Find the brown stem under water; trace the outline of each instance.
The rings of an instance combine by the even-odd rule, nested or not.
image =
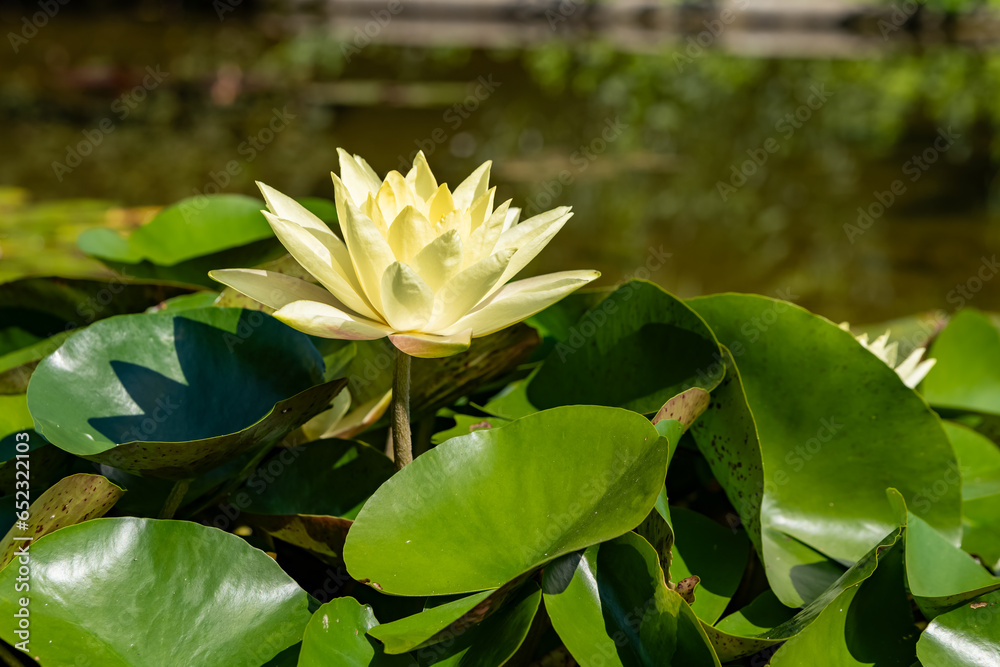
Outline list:
[[[410,377],[411,359],[409,355],[397,350],[393,382],[393,388],[391,414],[392,435],[394,458],[397,471],[413,461],[410,419]]]

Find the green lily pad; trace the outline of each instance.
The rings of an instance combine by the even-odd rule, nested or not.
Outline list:
[[[759,438],[764,474],[763,485],[751,492],[762,495],[762,522],[831,558],[847,563],[856,561],[897,524],[885,496],[885,488],[897,487],[907,498],[918,495],[956,461],[940,420],[916,393],[904,385],[896,373],[839,327],[790,303],[758,296],[728,294],[693,299],[688,303],[701,314],[732,353],[739,371]],[[958,486],[947,489],[936,502],[914,511],[956,545],[961,541],[960,490]],[[795,607],[799,603],[777,591],[783,602]],[[774,562],[763,545],[765,565]]]
[[[298,662],[298,667],[330,667],[336,665],[359,667],[409,667],[414,662],[407,656],[393,656],[385,655],[380,645],[367,636],[367,632],[378,625],[371,607],[361,604],[352,598],[345,597],[336,599],[323,605],[315,612],[306,629]]]
[[[667,588],[654,550],[644,539],[633,533],[628,533],[616,539],[561,558],[547,567],[543,579],[544,604],[556,631],[581,667],[604,665],[624,667],[654,665],[716,666],[720,664],[695,614],[676,592]]]
[[[953,545],[924,521],[911,513],[907,517],[906,540],[906,574],[910,592],[921,610],[929,619],[983,594],[1000,588],[1000,579],[991,575],[968,554]]]
[[[362,509],[346,540],[345,561],[352,576],[388,593],[402,595],[447,595],[493,589],[559,556],[623,534],[640,523],[653,506],[665,478],[668,446],[645,417],[622,409],[590,406],[570,406],[537,413],[498,428],[481,430],[448,441],[423,454],[381,486]]]
[[[714,627],[705,624],[705,629],[717,653],[722,660],[732,660],[755,653],[769,646],[788,640],[801,634],[820,618],[828,608],[843,611],[847,609],[838,602],[850,602],[854,594],[845,595],[871,578],[884,559],[896,553],[897,562],[904,529],[898,527],[882,540],[832,584],[797,613],[782,604],[778,596],[769,593],[760,597],[745,609],[723,619]],[[901,583],[901,576],[894,575],[886,578]]]
[[[672,581],[677,582],[693,575],[698,576],[700,581],[691,607],[699,619],[709,624],[715,623],[722,615],[741,580],[748,561],[750,545],[743,531],[735,531],[693,511],[678,507],[671,510],[674,537],[670,575]]]
[[[390,623],[380,625],[370,630],[369,634],[383,643],[387,652],[393,654],[399,654],[437,643],[436,637],[446,630],[453,630],[452,626],[459,620],[470,616],[482,618],[492,608],[499,605],[507,592],[497,596],[499,589],[474,594],[428,608],[421,612]]]
[[[40,361],[60,347],[74,332],[66,331],[40,341],[32,345],[0,357],[0,395],[25,394],[32,374]]]
[[[28,389],[28,406],[39,433],[53,444],[73,454],[131,472],[171,479],[188,479],[256,447],[273,444],[323,410],[346,381],[323,383],[323,361],[306,336],[259,312],[214,308],[173,313],[132,315],[103,320],[70,338],[59,350],[38,365]]]
[[[78,245],[83,252],[100,260],[120,273],[143,278],[154,278],[208,286],[215,284],[207,277],[207,272],[215,268],[243,265],[254,265],[280,255],[284,251],[261,212],[262,202],[258,199],[238,194],[226,194],[214,196],[198,196],[185,199],[160,211],[153,219],[126,236],[105,228],[89,230],[79,236]]]
[[[654,284],[643,281],[632,281],[622,286],[580,318],[568,339],[556,345],[527,387],[527,398],[539,409],[571,404],[587,404],[623,407],[642,413],[655,413],[669,399],[692,387],[712,390],[722,378],[722,369],[714,362],[720,351],[715,336],[702,319],[686,305]]]
[[[930,350],[930,356],[938,360],[921,385],[926,401],[937,407],[976,411],[996,415],[1000,414],[1000,331],[984,313],[968,308],[957,313],[936,339]]]
[[[124,494],[124,490],[100,475],[77,474],[61,480],[41,494],[30,506],[24,521],[27,527],[11,529],[0,542],[0,569],[12,560],[16,551],[24,545],[24,540],[17,539],[26,537],[33,541],[62,528],[102,516],[108,512]]]
[[[963,536],[961,546],[964,551],[978,556],[994,571],[1000,570],[1000,449],[988,438],[970,429],[955,423],[945,422],[944,426],[955,451],[958,462],[962,491]],[[929,489],[932,496],[935,490]],[[947,479],[941,482],[947,484]]]
[[[917,657],[925,667],[977,667],[1000,664],[1000,635],[997,631],[997,624],[1000,619],[1000,592],[992,592],[976,598],[951,611],[938,616],[930,623],[921,635],[917,644]]]
[[[843,591],[802,632],[791,638],[776,651],[769,664],[775,667],[797,667],[822,660],[822,664],[849,667],[867,667],[871,665],[910,665],[914,659],[918,634],[904,584],[902,549],[897,545],[881,555],[876,569],[868,579]]]
[[[161,667],[165,665],[217,665],[221,667],[257,667],[300,640],[309,620],[307,595],[272,559],[234,535],[189,522],[126,518],[92,520],[56,531],[31,546],[30,634],[29,653],[43,664],[74,664],[80,655],[107,667]],[[19,600],[25,594],[16,592],[17,561],[0,572],[0,608],[9,619],[20,607]],[[23,640],[16,635],[14,623],[0,626],[0,636],[11,645]]]
[[[416,650],[414,654],[420,667],[463,667],[467,666],[498,667],[505,665],[518,650],[527,636],[540,604],[542,595],[538,585],[530,581],[515,590],[501,608],[480,623],[457,630],[442,642]]]

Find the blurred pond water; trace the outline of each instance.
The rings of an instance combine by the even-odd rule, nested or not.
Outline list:
[[[17,52],[0,48],[0,195],[0,281],[28,273],[94,274],[102,268],[72,252],[77,234],[91,225],[139,225],[155,207],[204,191],[256,193],[255,179],[293,195],[331,196],[338,145],[365,156],[378,172],[399,168],[421,147],[441,180],[453,184],[484,160],[493,159],[498,195],[530,211],[572,205],[577,215],[527,273],[597,267],[605,284],[643,274],[681,296],[723,291],[751,291],[791,299],[834,320],[877,321],[927,309],[955,309],[962,300],[984,309],[1000,310],[994,255],[1000,245],[1000,181],[996,180],[1000,114],[1000,54],[952,45],[888,48],[865,59],[781,58],[685,51],[685,43],[664,42],[658,49],[628,54],[609,41],[550,39],[525,48],[394,46],[333,41],[325,25],[281,27],[264,12],[165,20],[137,16],[58,16]]]

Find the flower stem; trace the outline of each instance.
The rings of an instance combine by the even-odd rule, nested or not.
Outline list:
[[[394,375],[392,401],[392,434],[394,457],[397,471],[413,461],[412,450],[409,401],[410,397],[410,377],[411,359],[409,355],[397,350],[396,361]]]
[[[159,519],[172,519],[180,505],[190,486],[192,480],[181,480],[176,482],[170,492],[159,515]]]

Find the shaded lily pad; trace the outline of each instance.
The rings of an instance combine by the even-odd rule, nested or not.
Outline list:
[[[72,329],[80,328],[98,320],[118,315],[139,313],[167,299],[190,292],[187,288],[143,281],[137,276],[127,274],[122,277],[106,281],[52,277],[27,278],[0,285],[0,322],[14,322],[42,340]]]
[[[536,583],[530,581],[515,590],[501,608],[480,623],[455,630],[442,642],[414,651],[411,655],[415,656],[420,667],[463,667],[469,665],[480,665],[484,667],[499,667],[507,663],[516,653],[528,634],[541,601],[541,591]]]
[[[691,606],[698,618],[710,624],[715,623],[722,615],[740,583],[748,560],[750,545],[744,533],[727,528],[696,512],[679,507],[672,509],[671,514],[674,538],[670,576],[672,581],[677,582],[693,575],[699,577],[700,582],[695,593],[695,599]]]
[[[229,667],[256,667],[300,640],[309,620],[307,595],[272,559],[234,535],[190,522],[105,517],[62,529],[31,545],[31,631],[29,651],[44,664],[72,664],[81,655],[108,667],[161,667],[165,665],[225,665]],[[19,607],[15,583],[19,568],[10,566],[0,572],[0,608],[9,618]],[[0,628],[0,637],[10,644],[20,641],[10,623]]]
[[[759,439],[764,477],[762,486],[750,491],[762,494],[761,522],[831,558],[847,563],[857,560],[897,524],[885,496],[886,487],[897,487],[907,499],[921,493],[955,463],[954,453],[937,415],[884,363],[836,325],[793,304],[758,296],[729,294],[692,299],[689,304],[704,317],[735,358]],[[946,489],[936,502],[914,510],[956,545],[960,542],[960,490],[957,486]],[[786,605],[800,603],[785,591],[775,591]],[[769,566],[774,562],[765,543],[763,561]]]
[[[110,510],[124,493],[122,489],[101,475],[77,474],[63,479],[45,491],[29,506],[26,529],[13,528],[0,542],[0,568],[4,567],[14,557],[14,553],[23,545],[23,541],[16,539],[26,537],[33,541],[62,528],[102,516]]]
[[[643,667],[647,665],[683,665],[692,667],[720,665],[695,614],[676,592],[667,588],[655,552],[647,542],[634,533],[628,533],[616,539],[561,558],[546,568],[543,580],[544,602],[555,629],[573,656],[582,667],[600,666]]]
[[[214,308],[171,313],[124,316],[102,321],[70,338],[61,348],[38,366],[29,386],[28,405],[39,432],[53,444],[73,454],[131,472],[173,479],[191,478],[252,448],[274,443],[323,410],[344,384],[343,380],[323,384],[323,361],[306,336],[259,312]]]
[[[537,413],[499,428],[481,430],[448,441],[423,454],[381,486],[362,509],[348,536],[344,558],[353,577],[388,593],[404,595],[447,595],[493,589],[563,554],[621,535],[641,522],[653,506],[665,478],[668,446],[647,419],[622,409],[591,406],[571,406]]]
[[[1000,567],[1000,449],[988,438],[970,429],[955,423],[945,422],[944,426],[957,455],[958,469],[950,475],[952,483],[960,476],[962,496],[963,534],[961,547],[964,551],[979,556],[995,573]],[[924,498],[928,503],[932,498]],[[946,484],[949,480],[941,479]]]
[[[683,302],[670,295],[654,284],[643,281],[632,281],[622,286],[580,318],[567,339],[558,343],[527,387],[527,397],[538,409],[570,404],[590,404],[623,407],[642,413],[655,413],[670,398],[694,386],[711,391],[722,378],[722,369],[715,362],[719,352],[718,341],[703,320]]]
[[[766,594],[744,609],[723,619],[714,627],[704,626],[717,653],[722,660],[733,660],[794,637],[805,631],[829,608],[842,612],[846,609],[837,602],[847,602],[854,598],[852,591],[872,577],[885,557],[895,557],[897,564],[902,541],[903,528],[896,528],[831,585],[797,613],[781,604],[777,596]],[[888,576],[887,580],[901,583],[898,574]]]

